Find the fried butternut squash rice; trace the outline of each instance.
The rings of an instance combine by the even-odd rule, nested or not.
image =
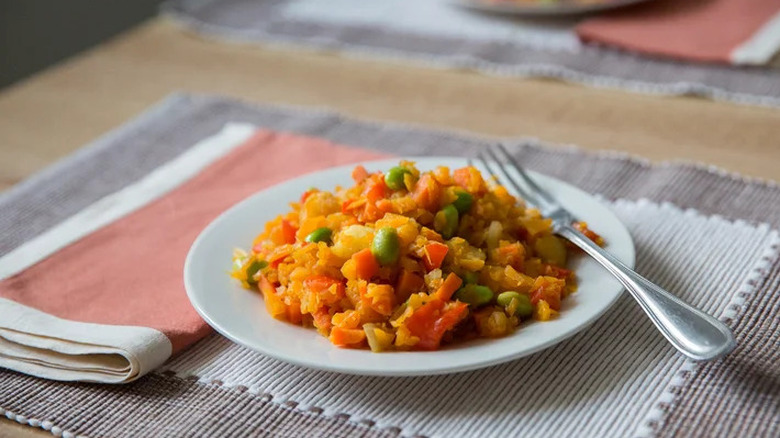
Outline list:
[[[360,165],[351,173],[355,185],[332,192],[309,189],[286,213],[267,223],[263,232],[256,237],[249,252],[235,250],[231,275],[245,287],[262,293],[268,313],[276,319],[314,328],[338,347],[369,348],[376,352],[391,350],[437,350],[443,345],[470,339],[501,337],[513,332],[525,320],[545,321],[556,317],[563,300],[576,289],[575,273],[565,268],[571,247],[551,232],[551,222],[491,179],[485,179],[474,166],[451,170],[445,166],[421,173],[412,162],[403,161],[386,172],[369,173]],[[599,244],[603,241],[582,222],[574,225]]]

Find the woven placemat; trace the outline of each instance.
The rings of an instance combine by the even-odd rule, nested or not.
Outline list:
[[[383,0],[366,9],[359,0],[342,0],[336,3],[313,0],[168,0],[162,7],[163,12],[197,32],[228,41],[261,43],[339,52],[351,56],[413,61],[436,67],[477,70],[491,75],[553,78],[598,87],[664,95],[691,95],[746,104],[780,107],[780,70],[774,68],[730,66],[694,63],[647,57],[603,47],[584,45],[578,42],[572,30],[578,19],[558,19],[533,22],[511,21],[502,17],[488,17],[455,8],[445,0],[424,3]]]
[[[564,436],[777,436],[777,408],[780,368],[777,364],[780,271],[779,248],[780,190],[774,183],[751,180],[699,165],[672,163],[657,165],[617,154],[597,154],[525,140],[511,140],[512,152],[528,167],[560,178],[600,196],[629,227],[637,248],[637,270],[725,321],[736,331],[738,350],[721,361],[696,366],[676,354],[628,297],[623,297],[613,310],[587,330],[539,354],[484,370],[445,376],[406,378],[358,377],[308,370],[279,362],[212,335],[136,383],[119,386],[53,382],[0,370],[0,412],[11,419],[67,436],[388,436],[519,435],[552,434]],[[0,195],[0,255],[5,254],[100,199],[130,185],[165,162],[186,153],[191,145],[219,131],[226,123],[248,123],[262,128],[324,138],[341,144],[403,155],[469,155],[489,142],[486,138],[405,126],[351,120],[332,113],[253,105],[211,96],[177,95],[65,160]]]

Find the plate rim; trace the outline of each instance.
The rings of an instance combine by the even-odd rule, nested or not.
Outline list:
[[[601,12],[630,6],[650,1],[652,0],[618,0],[602,3],[585,4],[564,2],[564,3],[551,3],[546,4],[537,2],[527,4],[521,4],[510,2],[505,2],[508,4],[488,4],[481,0],[449,0],[451,4],[467,9],[487,13],[494,14],[524,16],[543,16],[547,15],[552,16],[581,15],[589,13]]]
[[[377,376],[415,376],[448,374],[471,371],[497,365],[531,355],[560,343],[586,329],[615,305],[626,289],[621,286],[609,303],[585,320],[578,323],[576,328],[538,344],[534,347],[521,350],[515,353],[499,355],[488,359],[472,361],[468,364],[445,365],[433,370],[427,370],[423,373],[418,370],[379,370],[363,367],[344,368],[324,362],[307,361],[288,354],[270,349],[262,349],[244,340],[241,336],[237,336],[224,326],[219,320],[215,320],[209,312],[202,307],[191,283],[192,258],[197,254],[197,249],[214,229],[218,228],[234,211],[264,193],[306,177],[329,171],[346,170],[358,164],[369,165],[392,164],[404,159],[413,160],[468,160],[464,157],[426,156],[404,156],[361,161],[315,170],[279,182],[250,194],[223,211],[203,228],[191,245],[186,256],[183,269],[183,277],[186,295],[199,316],[217,332],[234,342],[249,349],[280,361],[306,368],[352,375]],[[611,210],[604,208],[619,223],[628,238],[627,243],[630,248],[630,258],[622,261],[631,268],[635,266],[636,252],[633,238],[624,223]],[[534,177],[548,178],[556,183],[584,194],[591,199],[596,200],[594,196],[573,185],[554,177],[531,170],[526,171]],[[381,354],[401,354],[410,356],[434,354],[438,352],[447,351],[447,348],[430,352],[413,351],[387,352]],[[306,329],[317,336],[316,330]],[[492,339],[483,342],[491,343]]]

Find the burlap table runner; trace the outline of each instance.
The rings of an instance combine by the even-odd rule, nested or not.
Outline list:
[[[576,336],[539,354],[484,370],[445,376],[406,378],[369,378],[308,370],[271,360],[213,334],[136,383],[118,386],[53,382],[0,370],[0,413],[12,419],[65,436],[269,436],[489,436],[545,435],[576,436],[772,436],[779,433],[777,414],[780,368],[777,364],[777,315],[780,308],[780,239],[776,230],[780,220],[780,190],[775,183],[750,180],[699,165],[681,164],[654,165],[617,154],[599,154],[517,140],[511,150],[530,168],[551,174],[601,196],[627,225],[636,243],[638,271],[727,322],[735,331],[739,348],[725,360],[698,366],[683,359],[670,348],[627,295],[599,321]],[[107,195],[130,185],[162,164],[186,153],[192,145],[234,123],[328,139],[336,143],[402,155],[469,155],[490,141],[482,137],[345,119],[336,114],[257,106],[214,97],[182,95],[173,97],[85,149],[13,188],[0,197],[0,255],[5,254]]]
[[[385,0],[374,2],[368,7],[359,0],[320,1],[316,0],[168,0],[162,8],[166,14],[202,34],[239,42],[254,42],[329,51],[334,50],[351,56],[413,61],[444,68],[469,69],[500,76],[547,77],[598,87],[623,89],[637,92],[666,95],[693,95],[753,105],[780,106],[780,72],[776,68],[740,67],[691,63],[647,57],[603,47],[584,45],[577,40],[573,29],[580,17],[522,21],[474,13],[453,7],[447,0],[431,0],[424,2],[400,2]]]

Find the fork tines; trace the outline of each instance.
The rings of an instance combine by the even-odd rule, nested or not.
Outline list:
[[[538,207],[555,202],[543,189],[539,187],[523,168],[502,144],[494,144],[485,148],[478,153],[476,165],[488,174],[495,178],[498,183],[504,185],[508,185],[512,188],[529,203]]]

